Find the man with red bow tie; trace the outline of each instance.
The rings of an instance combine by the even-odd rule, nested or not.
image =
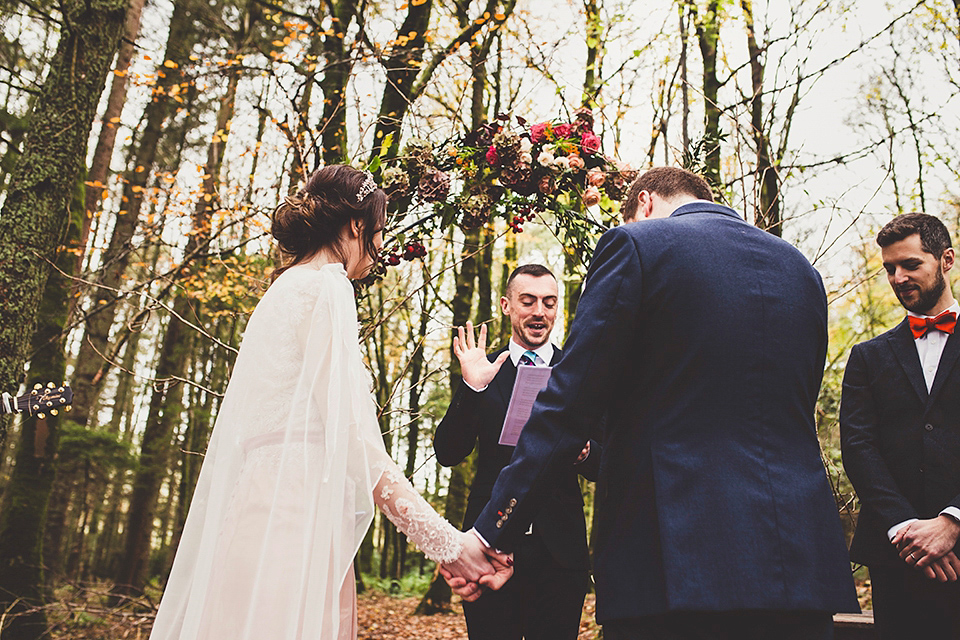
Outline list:
[[[880,638],[960,638],[960,558],[960,379],[960,339],[955,330],[960,309],[945,278],[956,260],[947,229],[940,220],[927,214],[911,213],[894,218],[877,235],[888,280],[908,315],[902,323],[882,335],[853,347],[844,376],[840,423],[844,467],[862,503],[851,550],[851,560],[868,566],[872,583],[874,614]]]

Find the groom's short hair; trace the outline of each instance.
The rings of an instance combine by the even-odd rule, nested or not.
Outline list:
[[[515,268],[508,278],[503,295],[507,296],[513,282],[518,275],[528,275],[536,277],[550,276],[556,280],[555,275],[545,266],[538,264],[526,264]]]
[[[883,248],[914,234],[919,234],[923,251],[931,254],[939,259],[945,250],[952,246],[950,236],[946,227],[937,217],[922,213],[907,213],[896,217],[885,225],[878,233],[876,240],[878,245]]]
[[[701,176],[685,169],[674,167],[655,167],[641,174],[633,183],[629,189],[621,205],[621,215],[625,220],[635,218],[638,205],[638,196],[641,191],[655,193],[661,197],[668,200],[678,195],[688,195],[700,200],[714,201],[713,192],[706,180]]]

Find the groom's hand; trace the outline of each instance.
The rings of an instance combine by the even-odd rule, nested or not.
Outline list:
[[[457,326],[457,334],[454,338],[453,347],[454,353],[460,362],[462,379],[471,387],[475,389],[482,389],[490,384],[509,355],[509,351],[504,351],[492,364],[486,357],[486,345],[487,327],[485,323],[481,325],[478,338],[475,343],[472,322],[466,321],[466,328]]]

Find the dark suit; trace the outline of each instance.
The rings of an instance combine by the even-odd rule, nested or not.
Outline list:
[[[522,537],[515,554],[515,575],[501,590],[488,592],[474,603],[463,603],[471,639],[507,640],[520,637],[554,640],[577,637],[583,600],[588,584],[589,564],[582,499],[577,472],[594,481],[600,464],[599,445],[592,441],[591,455],[577,466],[572,463],[558,475],[555,490],[550,492],[533,522],[533,533]],[[434,447],[439,462],[446,467],[458,464],[479,445],[477,470],[472,484],[463,525],[464,530],[469,529],[489,499],[491,490],[501,469],[508,464],[515,447],[497,444],[518,370],[509,357],[487,389],[477,393],[462,382],[435,434]],[[562,353],[554,346],[553,365]],[[488,357],[492,362],[505,348]]]
[[[960,507],[960,368],[956,367],[960,351],[960,336],[956,332],[947,339],[931,390],[928,394],[917,348],[906,320],[882,335],[853,347],[845,371],[840,416],[843,465],[858,495],[861,505],[856,529],[849,554],[852,561],[869,566],[873,580],[875,614],[882,627],[884,613],[902,614],[913,636],[924,637],[921,625],[934,619],[937,611],[924,613],[920,607],[933,605],[942,613],[953,612],[955,625],[960,607],[960,593],[956,584],[944,585],[930,581],[902,561],[887,535],[890,528],[911,518],[927,519],[936,517],[946,506]],[[887,588],[904,591],[888,598],[884,596]],[[960,636],[960,626],[954,627],[952,638]]]
[[[817,618],[829,622],[828,612],[859,611],[835,503],[821,461],[814,416],[826,351],[826,298],[819,275],[795,248],[747,223],[727,207],[699,202],[681,206],[669,218],[628,224],[606,232],[598,244],[561,362],[540,396],[510,464],[503,471],[475,527],[493,547],[511,550],[562,468],[588,433],[593,415],[608,412],[597,492],[600,510],[594,566],[598,621],[604,623],[693,611],[716,612],[745,610],[821,612]]]

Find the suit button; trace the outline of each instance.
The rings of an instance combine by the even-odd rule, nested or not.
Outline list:
[[[503,522],[502,521],[498,521],[496,524],[497,529],[498,528],[502,528],[503,524]]]
[[[506,510],[507,515],[508,514],[512,513],[512,507],[508,507]]]
[[[509,501],[509,506],[514,507],[512,506],[516,506],[517,502],[518,501],[514,498],[511,498]]]
[[[934,428],[934,426],[933,425],[928,423],[929,424],[925,424],[924,429],[929,432],[930,430],[931,432]]]
[[[920,465],[919,471],[921,474],[926,472],[926,465],[922,465],[924,464]]]

